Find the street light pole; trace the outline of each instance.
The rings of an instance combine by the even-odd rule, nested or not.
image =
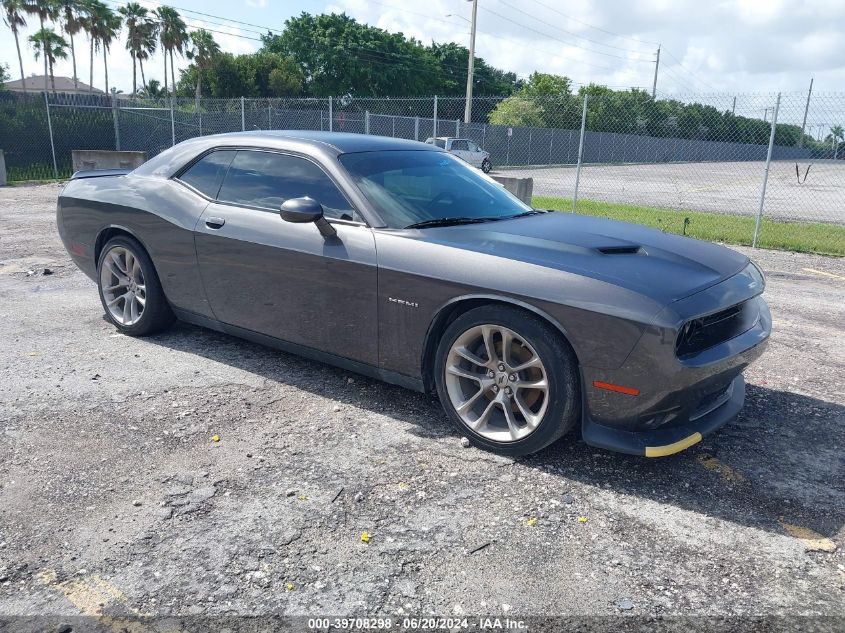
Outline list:
[[[473,6],[472,11],[470,43],[468,63],[468,71],[466,91],[466,100],[464,118],[465,123],[471,123],[471,117],[473,90],[474,55],[476,32],[477,8],[477,0],[470,0]]]

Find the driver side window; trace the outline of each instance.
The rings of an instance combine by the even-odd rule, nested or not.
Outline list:
[[[357,219],[352,207],[330,178],[317,165],[303,158],[284,154],[254,150],[239,150],[230,165],[217,197],[218,201],[273,211],[278,211],[282,203],[291,198],[309,197],[322,204],[326,218]]]

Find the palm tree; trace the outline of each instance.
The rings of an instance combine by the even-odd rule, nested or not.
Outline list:
[[[99,50],[94,34],[96,30],[95,20],[97,15],[106,6],[97,0],[81,0],[82,5],[81,20],[81,24],[82,28],[86,33],[89,39],[90,50],[89,69],[89,93],[93,92],[93,64],[95,49]]]
[[[59,9],[58,0],[31,0],[23,4],[24,10],[29,14],[38,16],[40,25],[40,29],[39,33],[45,30],[45,20],[54,20],[58,17]],[[46,54],[44,57],[44,79],[45,83],[44,87],[45,93],[48,89],[48,59]]]
[[[197,79],[195,96],[197,109],[201,98],[201,87],[203,72],[210,68],[214,60],[220,53],[220,47],[214,39],[211,33],[203,29],[199,29],[189,34],[194,48],[188,52],[189,59],[193,59],[197,68]]]
[[[47,63],[50,81],[54,93],[56,93],[54,75],[53,70],[56,59],[67,59],[67,41],[52,29],[45,28],[28,38],[35,50],[35,58],[38,59],[42,54]]]
[[[138,51],[137,56],[141,73],[142,83],[142,88],[146,83],[143,65],[143,61],[149,59],[151,55],[155,53],[158,42],[158,37],[159,25],[157,21],[148,18],[142,26],[142,34],[141,49]]]
[[[167,75],[167,59],[169,55],[172,84],[172,89],[175,95],[176,86],[173,56],[175,51],[181,55],[186,48],[189,41],[186,25],[177,10],[167,6],[160,6],[156,11],[156,15],[159,21],[159,38],[165,62],[164,87],[166,94],[168,90]]]
[[[147,22],[148,10],[136,2],[131,2],[117,9],[122,18],[127,31],[126,49],[130,52],[133,64],[133,87],[132,94],[136,94],[137,84],[137,60],[139,53],[143,50],[144,24]]]
[[[69,37],[70,47],[73,69],[73,80],[75,90],[78,86],[78,79],[75,52],[74,35],[78,34],[83,28],[84,22],[85,3],[81,0],[60,0],[60,12],[59,17],[62,23],[63,30]]]
[[[166,92],[161,86],[160,82],[155,79],[151,79],[149,83],[144,85],[139,92],[139,95],[149,99],[162,99],[167,96]]]
[[[833,156],[834,160],[837,159],[839,142],[845,138],[845,132],[842,125],[834,125],[830,130],[834,146],[834,152]]]
[[[102,47],[105,78],[105,92],[109,93],[107,56],[112,42],[116,39],[122,24],[119,16],[99,0],[91,0],[88,7],[89,15],[87,25],[91,39],[91,61],[93,67],[93,55],[95,48],[99,51]],[[93,69],[92,71],[92,85],[93,83]]]
[[[0,0],[0,4],[2,4],[4,14],[3,18],[5,24],[13,31],[18,57],[23,91],[26,92],[25,76],[23,67],[22,58],[19,42],[19,29],[26,26],[26,21],[23,14],[27,11],[23,0]]]

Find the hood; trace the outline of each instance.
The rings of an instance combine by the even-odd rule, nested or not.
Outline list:
[[[664,304],[684,298],[731,277],[747,266],[749,260],[746,256],[720,245],[666,233],[638,225],[601,218],[556,212],[482,224],[435,228],[416,231],[421,240],[579,274],[619,286],[640,293]]]

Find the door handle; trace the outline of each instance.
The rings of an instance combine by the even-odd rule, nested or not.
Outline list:
[[[211,229],[220,229],[225,223],[225,219],[218,217],[208,217],[205,222],[206,226]]]

